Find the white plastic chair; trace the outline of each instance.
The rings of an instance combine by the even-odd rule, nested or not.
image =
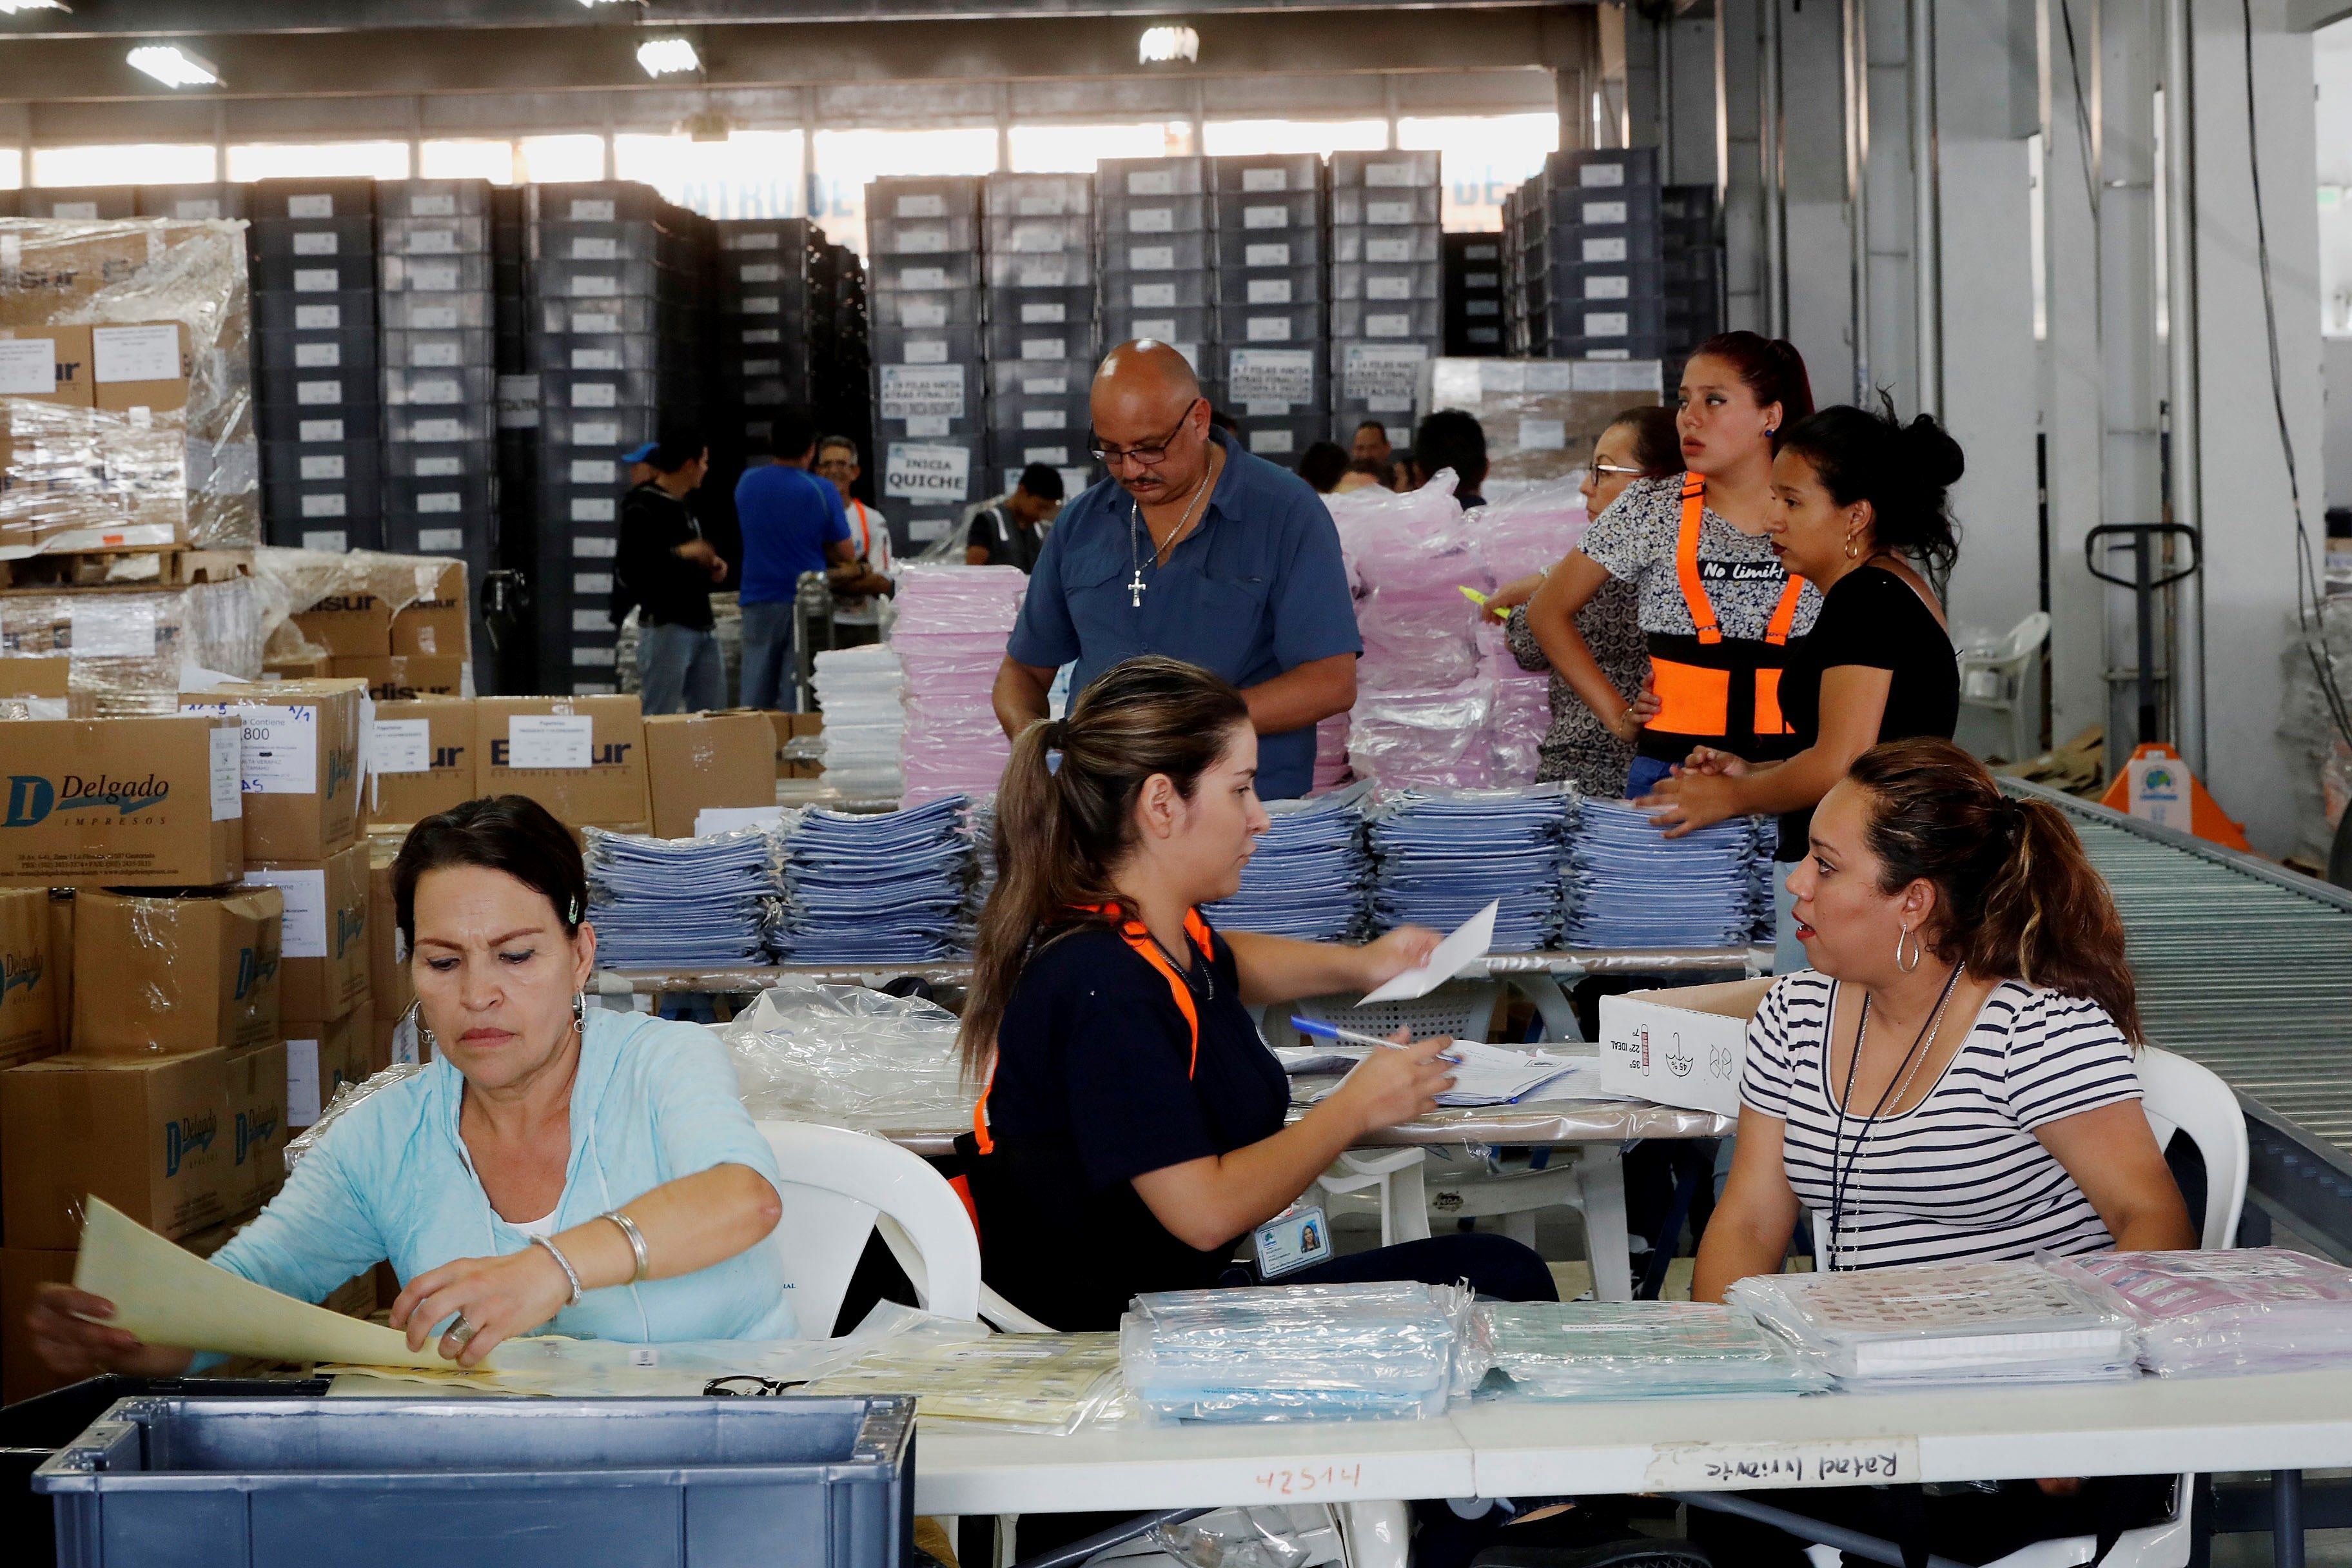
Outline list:
[[[2051,616],[2037,610],[2025,616],[1995,647],[1963,651],[1958,656],[1961,704],[2005,717],[2008,728],[2008,750],[2003,760],[2015,763],[2032,755],[2038,751],[2039,728],[2034,710],[2040,700],[2040,684],[2034,674],[2052,627]]]
[[[868,1237],[878,1227],[913,1283],[924,1310],[943,1317],[977,1321],[982,1295],[979,1245],[968,1214],[953,1188],[923,1159],[878,1137],[817,1124],[765,1121],[758,1123],[777,1159],[786,1218],[774,1237],[802,1333],[807,1338],[829,1337]]]

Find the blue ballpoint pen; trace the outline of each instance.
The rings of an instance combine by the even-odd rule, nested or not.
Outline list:
[[[1397,1042],[1365,1033],[1342,1028],[1326,1022],[1299,1016],[1292,1016],[1289,1020],[1291,1026],[1305,1035],[1354,1044],[1394,1049],[1402,1047]],[[1440,1059],[1459,1064],[1460,1058],[1453,1054],[1441,1053]]]

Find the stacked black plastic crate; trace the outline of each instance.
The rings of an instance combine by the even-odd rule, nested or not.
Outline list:
[[[718,405],[730,412],[714,436],[714,460],[728,447],[739,460],[745,442],[763,442],[771,436],[777,409],[786,405],[814,404],[818,358],[830,341],[832,322],[819,318],[821,304],[812,286],[825,249],[823,233],[808,219],[721,220],[714,225],[718,242],[717,305],[719,323],[714,350]]]
[[[533,326],[525,187],[492,187],[489,205],[493,290],[493,355],[499,377],[496,443],[499,565],[539,591],[539,381],[528,350]],[[477,646],[478,685],[489,652],[497,654],[496,689],[513,693],[543,690],[537,679],[538,647],[533,639],[509,637],[490,650]],[[611,594],[609,566],[598,568],[599,580],[585,590],[591,597]],[[520,619],[521,605],[508,606]]]
[[[1664,289],[1664,331],[1669,388],[1677,383],[1681,360],[1701,342],[1723,330],[1723,248],[1717,235],[1716,190],[1710,185],[1667,185],[1661,192],[1662,260]]]
[[[1446,233],[1443,238],[1445,354],[1454,357],[1495,356],[1504,353],[1505,289],[1504,268],[1505,233]]]
[[[968,504],[997,493],[987,487],[989,442],[982,226],[982,180],[977,177],[892,177],[871,182],[865,190],[869,256],[869,336],[874,368],[876,437],[881,448],[879,502],[892,527],[894,549],[906,550],[955,527]]]
[[[987,336],[992,493],[1010,490],[1027,464],[1042,463],[1060,470],[1066,494],[1073,496],[1091,482],[1088,394],[1098,351],[1093,262],[1093,177],[1087,174],[1000,174],[987,177],[982,246],[987,279]]]
[[[1211,403],[1223,406],[1223,389],[1216,333],[1217,273],[1213,226],[1216,210],[1207,158],[1196,156],[1104,160],[1097,165],[1095,195],[1100,331],[1106,349],[1137,338],[1152,338],[1175,347],[1192,364]]]
[[[1331,385],[1325,305],[1328,275],[1325,171],[1318,154],[1213,157],[1215,338],[1223,406],[1237,419],[1246,448],[1278,464],[1292,466],[1309,445],[1324,437],[1331,418]]]
[[[812,278],[812,315],[830,330],[817,360],[815,397],[820,421],[831,433],[846,436],[858,443],[866,476],[862,481],[878,499],[881,470],[874,442],[872,358],[868,338],[867,272],[858,254],[845,245],[826,243],[817,258]]]
[[[135,209],[138,216],[168,218],[187,221],[244,218],[247,216],[246,199],[249,185],[236,184],[209,183],[144,185],[135,187]]]
[[[1541,192],[1542,244],[1529,268],[1546,312],[1545,329],[1536,350],[1540,357],[1651,360],[1667,358],[1672,344],[1668,333],[1661,202],[1654,148],[1560,152],[1548,158]]]
[[[1364,420],[1380,420],[1395,436],[1412,420],[1423,362],[1443,353],[1440,156],[1435,151],[1337,152],[1331,162],[1331,360],[1335,380],[1334,433],[1343,443]]]
[[[264,181],[247,187],[248,244],[252,261],[257,425],[260,439],[265,534],[272,543],[331,551],[382,548],[382,382],[378,343],[376,184],[373,180],[290,180]]]

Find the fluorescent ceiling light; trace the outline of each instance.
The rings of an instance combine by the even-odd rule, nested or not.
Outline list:
[[[1144,64],[1198,62],[1200,40],[1196,30],[1189,26],[1162,26],[1148,28],[1141,34],[1139,44],[1139,62]]]
[[[691,42],[684,37],[667,37],[649,40],[640,46],[636,53],[637,61],[648,75],[656,78],[667,74],[692,72],[700,68],[701,62]]]
[[[175,46],[144,46],[131,49],[127,56],[129,65],[171,88],[222,84],[216,66]]]
[[[69,13],[70,7],[60,0],[0,0],[0,13],[12,16],[29,11],[52,10]]]

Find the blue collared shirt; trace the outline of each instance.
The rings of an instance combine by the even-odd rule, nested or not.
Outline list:
[[[1069,503],[1044,545],[1006,654],[1016,663],[1049,669],[1075,660],[1073,692],[1127,658],[1156,653],[1205,667],[1242,688],[1259,685],[1304,663],[1362,650],[1336,528],[1322,500],[1297,475],[1244,451],[1225,432],[1213,429],[1227,458],[1200,524],[1176,547],[1164,569],[1152,566],[1150,537],[1126,492],[1111,479],[1097,482]],[[1311,788],[1315,753],[1314,727],[1260,737],[1257,791],[1264,799],[1297,798]],[[1139,607],[1130,585],[1139,564],[1145,587]]]

